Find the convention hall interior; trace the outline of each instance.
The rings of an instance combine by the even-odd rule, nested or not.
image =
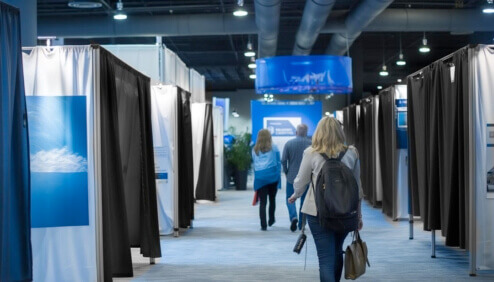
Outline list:
[[[27,281],[340,281],[494,281],[494,0],[7,0],[0,0],[0,282]]]

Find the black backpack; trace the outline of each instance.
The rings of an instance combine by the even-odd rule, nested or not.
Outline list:
[[[342,151],[337,159],[329,158],[324,154],[320,154],[324,157],[325,162],[317,177],[316,186],[312,185],[314,190],[316,204],[320,225],[324,227],[339,233],[349,232],[357,230],[359,221],[358,214],[359,192],[358,184],[352,172],[341,160],[347,151]]]

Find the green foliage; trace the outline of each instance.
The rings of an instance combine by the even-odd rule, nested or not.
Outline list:
[[[229,148],[225,147],[226,160],[239,171],[245,170],[249,170],[251,166],[252,159],[251,154],[251,148],[250,144],[251,140],[251,134],[249,133],[238,134],[238,135],[233,132],[235,131],[231,129],[232,134],[235,138],[233,145]]]

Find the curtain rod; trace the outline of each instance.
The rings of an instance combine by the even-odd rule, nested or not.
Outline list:
[[[470,44],[466,46],[461,48],[456,51],[441,58],[415,72],[407,76],[407,78],[410,77],[416,76],[417,74],[421,74],[425,69],[436,63],[441,61],[445,61],[449,59],[455,55],[456,53],[461,51],[464,49],[473,48],[477,46],[477,44]]]

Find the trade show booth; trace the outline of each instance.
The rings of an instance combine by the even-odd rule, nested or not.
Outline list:
[[[494,211],[494,193],[490,186],[491,169],[494,164],[494,146],[492,124],[494,124],[494,115],[491,108],[494,103],[491,93],[494,88],[494,51],[493,46],[478,45],[465,47],[407,77],[408,97],[408,111],[410,178],[413,206],[419,208],[418,212],[424,223],[424,230],[431,230],[433,243],[432,256],[435,257],[434,242],[435,230],[441,230],[447,246],[455,246],[468,249],[470,253],[470,273],[474,274],[479,270],[494,270],[494,246],[490,243],[494,237],[494,219],[491,215]]]
[[[151,128],[150,79],[130,67],[103,48],[95,46],[25,48],[23,54],[25,82],[28,109],[29,135],[31,162],[31,198],[33,265],[33,280],[54,281],[60,280],[81,281],[109,280],[113,277],[128,277],[133,275],[130,247],[139,247],[143,256],[152,258],[161,257],[157,212],[152,135]]]

